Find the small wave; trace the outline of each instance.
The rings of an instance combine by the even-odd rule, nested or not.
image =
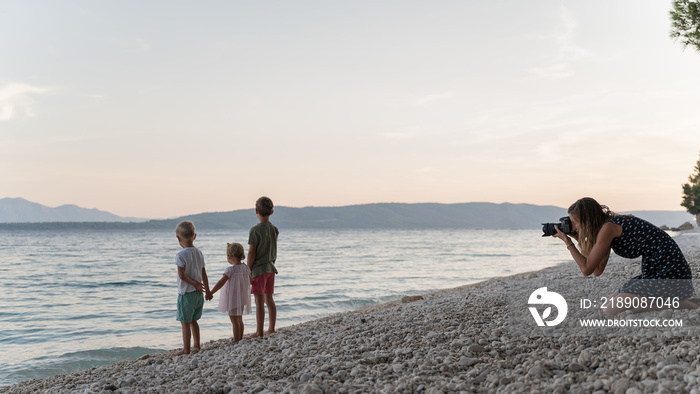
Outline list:
[[[42,378],[57,375],[70,373],[126,360],[135,359],[147,354],[154,354],[163,352],[166,350],[140,347],[132,347],[130,348],[110,348],[89,350],[67,353],[56,357],[46,356],[38,357],[20,366],[7,365],[0,367],[0,385],[9,385],[26,380]]]
[[[362,298],[350,298],[342,299],[323,297],[306,297],[296,302],[285,303],[285,307],[292,311],[309,311],[326,310],[325,314],[343,311],[351,311],[373,305],[392,301],[401,297],[395,296],[380,296],[382,297]]]
[[[497,253],[476,253],[471,255],[471,256],[476,257],[509,257],[513,256],[511,254]]]
[[[140,287],[144,286],[153,287],[166,287],[165,284],[152,281],[134,280],[130,280],[128,281],[98,282],[86,282],[82,281],[78,282],[65,282],[57,284],[62,287],[69,287],[77,289],[103,288],[108,287],[128,287],[133,286]]]

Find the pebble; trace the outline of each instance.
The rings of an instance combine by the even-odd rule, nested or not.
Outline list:
[[[524,392],[640,394],[644,392],[699,392],[700,362],[695,344],[700,332],[700,311],[663,311],[653,317],[670,316],[691,322],[687,332],[621,329],[613,335],[592,334],[584,330],[576,335],[559,335],[551,329],[542,335],[514,330],[508,307],[511,295],[525,301],[533,289],[556,283],[557,278],[580,278],[580,288],[592,292],[600,288],[615,288],[639,272],[639,260],[625,260],[613,255],[603,275],[592,280],[582,277],[577,267],[570,262],[544,270],[506,277],[370,307],[280,329],[263,340],[244,340],[235,345],[229,340],[210,341],[197,353],[173,358],[167,354],[158,354],[66,375],[27,381],[0,388],[0,393],[120,392],[125,393],[158,392],[307,393],[481,392]],[[700,265],[700,248],[683,251],[693,267]],[[630,313],[624,316],[631,319],[639,317]]]
[[[312,379],[313,379],[313,375],[309,374],[303,374],[299,379],[300,382],[306,382]]]
[[[630,383],[629,379],[624,378],[616,381],[612,384],[612,389],[613,393],[618,394],[625,394],[628,389],[630,385]]]
[[[468,347],[468,351],[478,353],[482,352],[486,352],[487,350],[486,348],[478,344],[473,344]]]
[[[542,367],[540,366],[534,366],[529,370],[528,375],[535,377],[539,377],[543,372],[544,371]]]
[[[459,364],[464,367],[469,367],[477,363],[479,359],[463,356],[462,356],[459,361]]]

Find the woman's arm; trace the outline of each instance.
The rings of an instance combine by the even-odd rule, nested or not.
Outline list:
[[[610,254],[610,250],[609,250],[607,255],[605,256],[603,260],[594,271],[593,274],[595,276],[600,276],[603,272],[607,264]]]
[[[604,223],[599,232],[595,244],[587,257],[581,254],[568,236],[567,236],[557,228],[557,234],[554,236],[561,239],[567,244],[567,248],[576,262],[584,276],[588,276],[592,274],[598,276],[602,274],[606,266],[610,253],[610,249],[613,239],[621,235],[622,229],[619,225],[612,223]]]

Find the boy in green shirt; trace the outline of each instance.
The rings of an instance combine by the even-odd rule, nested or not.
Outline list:
[[[275,265],[277,254],[277,239],[279,231],[269,220],[270,215],[274,212],[274,206],[272,200],[267,197],[260,197],[256,203],[256,214],[260,223],[251,228],[248,241],[249,245],[247,264],[251,271],[251,291],[255,298],[257,331],[252,337],[261,337],[275,332],[276,314],[276,306],[273,299],[275,276],[277,272]],[[265,306],[267,306],[269,317],[269,329],[264,333]]]

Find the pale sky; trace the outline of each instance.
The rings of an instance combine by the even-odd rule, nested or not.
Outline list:
[[[508,202],[567,207],[579,197],[590,196],[616,210],[680,210],[681,190],[700,155],[700,54],[670,39],[669,0],[521,1],[144,1],[0,1],[0,197],[20,197],[49,206],[73,204],[126,216],[161,218],[197,213],[252,208],[257,197],[268,194],[278,206],[335,206],[380,202]]]

